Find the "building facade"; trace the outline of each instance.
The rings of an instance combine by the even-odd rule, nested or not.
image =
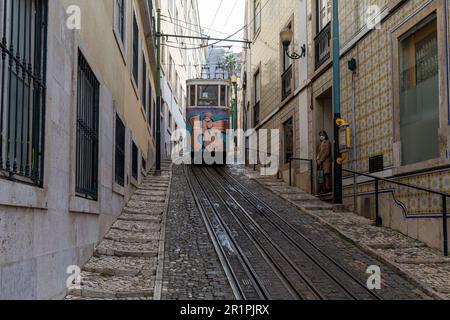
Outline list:
[[[246,0],[246,25],[245,34],[246,40],[252,41],[251,47],[244,50],[243,55],[243,73],[242,78],[244,94],[242,117],[243,126],[244,130],[255,129],[257,133],[261,129],[279,129],[279,147],[274,150],[263,140],[257,148],[263,158],[265,152],[278,159],[280,169],[279,173],[288,179],[289,157],[304,158],[309,154],[308,115],[307,108],[308,90],[308,60],[304,58],[296,60],[290,58],[284,51],[280,36],[280,32],[285,28],[291,29],[293,33],[293,39],[289,48],[289,53],[301,52],[303,46],[307,46],[307,13],[305,1],[273,0],[264,1],[254,0]],[[299,183],[310,181],[309,177],[308,163],[294,162],[296,177]],[[250,146],[249,138],[246,142],[247,153],[253,153],[255,148]],[[300,148],[300,144],[307,147]],[[308,184],[303,185],[307,188]]]
[[[450,193],[450,131],[448,74],[449,70],[448,20],[450,15],[448,0],[414,1],[364,1],[339,1],[341,117],[350,124],[352,131],[352,147],[349,157],[344,164],[344,169],[370,174],[445,193]],[[285,161],[289,155],[313,161],[313,169],[299,160],[295,162],[293,178],[295,184],[308,191],[312,188],[313,193],[319,192],[317,159],[320,131],[325,130],[334,142],[332,17],[333,9],[331,0],[291,1],[265,1],[247,0],[247,38],[254,41],[251,49],[244,51],[245,73],[243,80],[246,96],[243,121],[245,129],[280,128],[280,173],[287,182]],[[380,213],[384,225],[420,240],[435,248],[443,249],[442,196],[380,182]],[[375,188],[373,180],[355,176],[344,171],[344,204],[366,217],[375,218]],[[279,38],[281,29],[287,26],[293,28],[294,36],[290,51],[301,52],[301,46],[306,43],[306,57],[294,62],[284,59]],[[292,70],[291,93],[284,100],[286,72]],[[286,148],[292,142],[293,148]]]
[[[344,169],[391,178],[397,181],[441,192],[450,193],[450,146],[448,86],[448,22],[449,14],[447,1],[381,1],[339,1],[340,21],[341,112],[343,119],[351,124],[354,137],[351,159],[344,164]],[[443,237],[442,218],[443,201],[440,196],[383,182],[380,186],[382,193],[380,206],[383,224],[442,250]],[[332,10],[331,1],[310,1],[308,10],[311,18],[309,39],[313,45],[309,57],[310,61],[309,76],[311,80],[311,113],[312,151],[318,143],[318,132],[323,129],[332,134],[333,116],[332,101],[331,20]],[[375,211],[374,183],[360,177],[355,181],[354,176],[344,173],[344,203],[355,208],[358,213],[374,219]],[[356,184],[356,197],[353,189]],[[315,152],[310,157],[315,158]]]
[[[183,36],[190,37],[202,37],[203,33],[200,23],[198,4],[198,0],[169,0],[167,1],[159,1],[158,7],[161,7],[161,33],[171,36],[163,37],[161,42],[162,96],[161,118],[165,120],[161,121],[162,154],[167,157],[171,157],[171,151],[174,143],[180,143],[177,141],[172,141],[172,133],[178,129],[185,129],[186,125],[185,121],[187,102],[186,80],[200,78],[201,74],[201,68],[206,62],[207,45],[203,39],[183,38]]]
[[[0,299],[55,299],[64,297],[66,293],[67,268],[73,265],[82,266],[92,255],[94,248],[121,212],[124,205],[154,162],[155,146],[153,130],[156,64],[153,34],[154,26],[152,1],[118,0],[80,1],[52,0],[1,0],[0,5],[1,26],[0,83],[0,191]]]

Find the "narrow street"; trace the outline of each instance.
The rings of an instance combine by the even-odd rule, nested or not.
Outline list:
[[[340,300],[431,299],[427,294],[410,283],[399,273],[364,253],[355,246],[332,233],[325,227],[257,183],[235,173],[232,168],[221,168],[186,166],[174,166],[172,188],[168,216],[163,299],[210,299],[283,300],[319,300],[323,299]],[[367,267],[378,265],[382,271],[382,290],[369,290],[367,284]],[[311,197],[307,202],[318,210],[319,201]],[[322,210],[329,210],[329,206],[322,203]]]

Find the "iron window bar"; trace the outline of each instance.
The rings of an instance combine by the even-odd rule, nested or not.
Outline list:
[[[318,69],[330,56],[331,29],[331,22],[329,22],[317,35],[314,40],[315,44],[315,68]]]
[[[8,179],[40,187],[43,187],[44,151],[45,98],[46,88],[45,80],[46,74],[47,11],[47,0],[28,0],[22,1],[2,0],[1,10],[2,22],[2,34],[0,40],[0,97],[0,174]]]
[[[76,146],[76,192],[77,196],[96,201],[98,200],[98,165],[99,152],[98,148],[99,120],[99,91],[100,85],[88,63],[80,51],[78,52],[78,77],[77,100],[77,123]]]

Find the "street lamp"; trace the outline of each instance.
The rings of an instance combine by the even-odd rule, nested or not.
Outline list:
[[[231,76],[231,82],[233,86],[233,105],[232,114],[233,122],[232,120],[233,129],[236,130],[237,130],[237,85],[238,79],[236,75],[232,75],[234,76]]]
[[[301,48],[302,52],[299,54],[295,52],[289,53],[289,47],[292,42],[293,38],[293,32],[291,28],[285,27],[280,33],[280,37],[283,47],[284,51],[289,58],[295,60],[297,60],[306,56],[306,46],[304,43]]]

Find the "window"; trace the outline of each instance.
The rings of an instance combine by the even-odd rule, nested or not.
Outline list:
[[[412,164],[432,159],[439,158],[438,130],[439,126],[439,73],[437,25],[435,13],[399,39],[400,88],[400,134],[402,149],[402,165]]]
[[[137,182],[138,180],[138,148],[136,144],[132,140],[132,165],[131,163],[132,171],[132,176]]]
[[[115,0],[115,28],[122,43],[123,46],[125,43],[126,28],[125,24],[126,10],[126,5],[125,0]]]
[[[326,61],[330,58],[331,34],[331,22],[332,4],[330,0],[316,0],[317,11],[316,12],[316,36],[314,40],[315,44],[315,68],[317,69]]]
[[[284,138],[284,159],[285,163],[287,163],[291,157],[292,158],[294,155],[294,135],[293,122],[293,118],[291,118],[283,124]]]
[[[153,135],[156,139],[156,121],[157,117],[156,112],[156,103],[157,102],[153,101]]]
[[[147,165],[146,163],[146,160],[143,156],[142,158],[142,169],[145,173]]]
[[[254,33],[258,33],[261,27],[261,0],[254,0]]]
[[[172,130],[172,114],[169,110],[168,115],[168,121],[167,128],[170,130]]]
[[[139,67],[139,31],[137,22],[136,17],[137,16],[133,15],[133,41],[132,48],[133,46],[132,65],[132,74],[136,85],[138,85]]]
[[[99,119],[99,83],[87,62],[81,52],[79,52],[78,61],[77,112],[76,156],[76,190],[77,196],[92,200],[98,200],[98,141]]]
[[[292,61],[289,57],[287,52],[285,52],[283,46],[282,47],[282,77],[282,100],[285,100],[292,92]],[[287,28],[292,29],[292,24],[289,24]]]
[[[189,88],[190,92],[189,95],[190,99],[190,103],[189,106],[192,107],[196,105],[196,87],[195,85],[191,85]]]
[[[258,70],[254,77],[254,99],[255,103],[254,108],[254,126],[257,126],[260,122],[260,98],[261,98],[260,94],[261,84],[260,73]]]
[[[218,93],[219,86],[215,85],[198,85],[197,104],[199,106],[218,106],[219,104],[219,91]]]
[[[332,7],[332,2],[329,0],[317,0],[317,32],[319,32],[331,21]]]
[[[147,104],[147,65],[144,54],[143,53],[142,60],[143,65],[142,68],[142,106],[144,109],[145,111]]]
[[[41,187],[43,182],[44,138],[45,87],[47,20],[47,0],[28,0],[19,2],[15,0],[2,0],[0,4],[0,37],[5,41],[0,43],[0,171],[6,171],[11,179],[18,180]]]
[[[149,129],[152,125],[152,88],[151,83],[149,80],[148,98],[147,115],[147,122]]]
[[[116,123],[115,146],[115,179],[116,183],[123,187],[125,183],[125,126],[118,115],[116,115]]]
[[[221,89],[220,106],[225,107],[227,106],[226,95],[227,86],[223,85],[222,84]]]

